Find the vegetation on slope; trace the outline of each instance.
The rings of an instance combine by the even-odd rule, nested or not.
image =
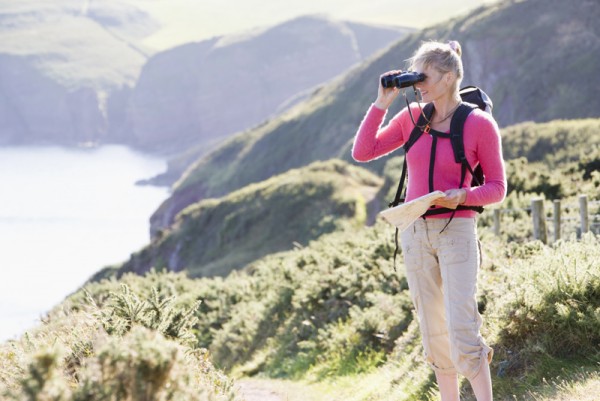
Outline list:
[[[121,285],[121,289],[110,287],[116,290],[96,294],[92,300],[84,290],[75,296],[76,302],[67,302],[50,313],[41,326],[16,341],[11,341],[0,346],[0,394],[3,400],[37,400],[76,401],[129,400],[162,401],[171,400],[196,401],[237,400],[230,379],[214,368],[205,349],[198,348],[192,329],[196,321],[193,317],[198,305],[195,301],[184,307],[158,285],[142,296],[131,291],[127,285]]]
[[[219,200],[202,201],[182,213],[173,232],[165,232],[162,238],[192,238],[206,234],[205,241],[214,235],[211,216],[223,223],[244,216],[250,218],[223,226],[222,237],[240,232],[241,221],[262,222],[259,242],[253,242],[258,233],[246,233],[235,240],[240,249],[248,243],[257,248],[282,235],[280,219],[291,219],[289,210],[302,211],[302,200],[324,201],[330,208],[312,207],[298,217],[307,224],[296,227],[298,233],[307,232],[324,221],[336,225],[289,251],[269,255],[224,278],[189,279],[185,274],[151,272],[143,277],[131,274],[91,283],[53,311],[34,333],[0,347],[0,389],[7,399],[20,399],[26,394],[40,398],[52,395],[57,400],[100,399],[118,388],[123,398],[140,399],[141,384],[158,399],[183,399],[204,389],[206,397],[236,398],[231,381],[212,367],[212,363],[236,376],[263,376],[298,381],[311,390],[311,400],[433,400],[438,395],[431,372],[422,359],[420,341],[401,263],[397,272],[392,271],[393,229],[381,223],[361,228],[366,219],[364,190],[378,197],[393,193],[402,157],[386,159],[384,181],[361,169],[337,160],[315,164],[245,188]],[[573,400],[592,401],[587,396],[600,386],[597,373],[600,325],[600,238],[590,235],[547,246],[531,241],[531,222],[526,208],[531,197],[541,195],[550,200],[557,193],[570,200],[582,192],[594,199],[600,186],[598,146],[593,140],[598,120],[519,125],[505,131],[504,146],[508,161],[509,196],[504,206],[513,210],[503,215],[501,237],[490,236],[491,214],[490,209],[478,219],[486,255],[480,278],[479,305],[485,319],[484,334],[497,353],[492,366],[497,399]],[[282,208],[272,219],[263,213],[271,208]],[[196,231],[180,236],[187,224]],[[597,215],[598,207],[592,206],[589,212]],[[247,263],[232,261],[240,269]],[[468,384],[462,386],[467,400]]]
[[[526,158],[530,162],[543,162],[552,167],[571,162],[576,162],[589,157],[596,157],[600,148],[600,138],[597,134],[600,130],[600,119],[582,119],[578,120],[558,120],[542,124],[530,122],[515,125],[502,130],[503,146],[504,155],[506,159]]]
[[[191,279],[180,273],[150,273],[144,277],[128,274],[120,279],[91,283],[51,313],[37,333],[1,347],[0,374],[12,393],[31,391],[32,374],[48,364],[39,358],[28,365],[40,344],[65,343],[66,353],[54,358],[52,379],[61,378],[59,387],[67,383],[74,389],[114,386],[115,377],[132,382],[124,387],[135,388],[133,377],[115,374],[121,369],[143,369],[148,365],[160,368],[160,361],[179,361],[165,356],[178,347],[208,348],[214,364],[237,375],[256,375],[310,381],[329,394],[321,399],[340,399],[334,392],[343,393],[346,400],[433,400],[437,393],[430,370],[422,360],[420,342],[402,266],[395,273],[391,265],[393,229],[381,222],[371,227],[330,233],[302,248],[270,256],[224,278]],[[490,235],[488,229],[481,227],[486,256],[480,279],[479,306],[485,317],[484,334],[497,353],[492,366],[498,399],[530,399],[556,393],[551,378],[569,388],[580,379],[591,385],[598,379],[592,374],[600,360],[600,317],[600,238],[589,234],[580,241],[565,241],[549,247],[537,242],[507,243]],[[94,366],[110,366],[115,375],[93,376]],[[213,372],[221,389],[228,389],[225,377]],[[125,352],[137,344],[144,344],[139,353]],[[145,356],[151,361],[124,362]],[[107,356],[109,346],[121,350]],[[177,335],[177,327],[184,325],[183,335]],[[194,320],[185,312],[194,312]]]
[[[378,222],[372,227],[359,228],[354,224],[342,224],[329,233],[292,250],[270,255],[254,262],[224,278],[192,280],[180,274],[151,273],[144,277],[125,274],[119,282],[113,279],[89,284],[86,289],[100,306],[108,293],[117,293],[121,284],[129,286],[138,299],[148,299],[154,290],[166,297],[176,296],[180,302],[174,310],[189,310],[200,300],[193,329],[195,346],[209,349],[213,363],[237,376],[263,376],[313,382],[324,399],[362,400],[372,398],[383,400],[434,399],[437,393],[430,370],[423,362],[418,332],[401,263],[397,273],[392,270],[393,229]],[[479,220],[487,256],[481,273],[479,306],[485,317],[484,333],[497,353],[492,366],[499,399],[542,399],[556,395],[557,383],[572,395],[580,385],[592,389],[599,381],[593,373],[597,368],[600,325],[598,295],[600,291],[599,238],[589,234],[580,242],[573,239],[550,246],[531,241],[531,222],[526,208],[531,197],[541,195],[550,200],[557,193],[569,199],[583,192],[594,198],[600,185],[600,174],[592,168],[598,160],[596,144],[589,140],[599,121],[589,120],[516,125],[505,132],[505,153],[512,158],[507,165],[510,195],[505,205],[513,209],[503,217],[501,237],[491,237],[489,228],[492,222],[490,209]],[[339,189],[327,194],[328,203],[338,194],[366,186],[379,193],[391,195],[402,159],[398,157],[385,160],[385,183],[365,170],[337,160],[312,165],[239,190],[220,200],[202,201],[181,214],[175,231],[163,233],[166,239],[188,224],[196,229],[194,236],[212,232],[209,216],[218,216],[220,206],[230,212],[261,198],[268,205],[290,205],[309,196],[302,179],[326,182]],[[279,220],[262,219],[269,237],[277,237]],[[78,309],[87,302],[82,291],[71,298],[69,308]],[[348,219],[365,223],[364,199],[360,214],[355,209]],[[343,207],[330,210],[332,220],[345,216]],[[274,201],[278,188],[285,188],[286,202]],[[245,241],[258,248],[251,234],[237,240],[240,248]],[[349,390],[341,390],[332,383],[346,382]],[[222,234],[237,232],[233,223]],[[252,207],[243,210],[245,216],[253,216]],[[592,206],[590,213],[595,214],[599,211]]]
[[[204,276],[225,275],[267,254],[290,249],[295,245],[305,244],[310,240],[348,225],[359,227],[367,222],[367,204],[375,195],[382,183],[381,179],[367,171],[338,160],[312,164],[302,169],[293,170],[265,181],[245,187],[220,199],[207,199],[192,205],[180,213],[174,226],[161,234],[147,247],[136,254],[121,268],[120,272],[134,271],[138,273],[147,272],[151,267],[178,271],[184,269],[192,276]]]
[[[243,189],[217,200],[205,200],[182,212],[173,230],[164,231],[145,255],[136,255],[146,266],[189,268],[194,276],[194,260],[216,264],[212,250],[219,247],[220,255],[250,245],[221,266],[243,269],[223,278],[192,279],[181,273],[150,273],[143,277],[131,274],[89,284],[51,312],[40,327],[20,340],[0,345],[0,392],[5,399],[101,400],[111,397],[136,400],[236,398],[230,380],[213,367],[212,363],[234,375],[250,375],[309,380],[332,390],[320,399],[366,400],[377,399],[382,401],[435,399],[437,393],[431,372],[422,360],[419,337],[401,264],[397,273],[391,267],[393,229],[382,224],[358,228],[366,219],[364,186],[373,194],[383,182],[362,170],[335,160],[292,172]],[[559,196],[569,199],[582,192],[595,197],[600,186],[597,120],[515,125],[504,133],[510,192],[506,205],[513,209],[503,220],[503,237],[489,235],[490,212],[479,219],[486,257],[481,273],[478,304],[485,318],[484,334],[497,353],[492,366],[497,398],[538,400],[583,399],[600,386],[597,372],[600,361],[600,238],[591,234],[546,246],[529,238],[527,207],[529,197],[540,194],[549,199]],[[325,135],[340,121],[330,120],[319,131],[317,121],[297,114],[315,115],[303,108],[284,117],[230,142],[239,152],[218,149],[203,165],[215,176],[211,191],[228,191],[289,168],[342,149],[345,142]],[[244,259],[251,251],[267,249],[270,240],[282,240],[281,222],[294,223],[293,234],[308,234],[295,249],[257,259],[265,253]],[[325,88],[308,104],[343,118],[345,110],[332,100],[336,91]],[[383,171],[386,180],[380,194],[393,191],[400,157],[375,162],[374,170]],[[289,127],[292,134],[268,140],[268,127]],[[480,16],[473,24],[483,24],[490,15],[501,20],[502,13]],[[221,243],[196,242],[184,251],[185,245],[204,235],[204,242],[216,240]],[[220,176],[210,163],[218,161],[226,174]],[[302,160],[304,141],[312,156]],[[401,46],[416,45],[418,34]],[[594,3],[581,1],[581,13]],[[507,23],[497,28],[510,35]],[[280,210],[270,218],[265,210]],[[289,214],[308,206],[306,213]],[[508,2],[496,9],[509,10]],[[339,216],[350,224],[338,224]],[[263,221],[260,231],[251,230]]]
[[[138,7],[126,1],[112,2],[84,3],[79,1],[65,0],[50,2],[35,0],[24,0],[17,2],[3,2],[0,8],[0,19],[5,22],[0,26],[0,54],[22,57],[26,64],[51,79],[55,83],[72,91],[82,88],[92,88],[105,91],[127,85],[133,85],[150,51],[142,45],[142,40],[156,31],[159,27],[159,23]]]
[[[527,0],[518,2],[507,1],[476,10],[468,15],[410,35],[373,59],[316,91],[311,98],[286,113],[251,130],[241,133],[195,163],[175,186],[173,194],[152,217],[153,225],[162,227],[171,223],[177,211],[202,198],[220,196],[250,183],[260,181],[287,170],[334,157],[349,159],[349,144],[366,110],[376,95],[377,79],[382,72],[401,67],[422,41],[432,39],[444,40],[457,39],[463,44],[465,69],[464,84],[476,84],[484,88],[494,101],[496,118],[501,126],[527,121],[547,121],[558,118],[598,117],[600,99],[595,93],[597,80],[590,66],[599,64],[600,44],[597,25],[594,21],[600,13],[600,3],[586,0],[569,3],[558,1]],[[369,164],[370,169],[381,173],[383,163]],[[403,104],[400,98],[388,114],[394,114]],[[576,71],[578,79],[568,78]]]

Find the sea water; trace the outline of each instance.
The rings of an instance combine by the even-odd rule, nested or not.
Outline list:
[[[136,181],[161,173],[166,169],[166,160],[136,152],[122,146],[104,146],[91,149],[69,149],[57,147],[0,147],[0,341],[16,337],[35,325],[44,314],[78,288],[91,276],[101,268],[128,260],[131,253],[149,243],[149,218],[152,213],[168,195],[168,188],[136,185]]]

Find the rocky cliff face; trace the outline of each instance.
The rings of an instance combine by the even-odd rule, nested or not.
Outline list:
[[[182,46],[154,55],[140,43],[160,27],[149,15],[124,0],[109,3],[85,0],[58,0],[50,3],[40,0],[23,0],[0,6],[0,117],[3,123],[0,133],[0,144],[20,144],[43,143],[74,145],[84,143],[122,143],[148,150],[177,152],[195,146],[199,151],[233,133],[248,128],[275,113],[297,94],[331,78],[403,35],[403,30],[372,27],[334,22],[321,18],[302,18],[262,31],[236,37],[230,36]]]
[[[471,18],[450,24],[450,34],[460,38],[464,44],[465,82],[479,85],[492,95],[495,106],[494,115],[501,126],[527,121],[545,122],[554,119],[597,117],[600,109],[600,98],[595,95],[600,89],[600,81],[592,71],[600,60],[600,25],[596,22],[600,16],[600,3],[592,0],[579,0],[571,2],[530,0],[526,1],[505,1],[491,7],[484,12],[472,14]]]
[[[146,13],[127,4],[68,0],[55,1],[51,3],[39,0],[24,0],[17,2],[4,2],[0,8],[0,117],[3,123],[0,133],[0,144],[17,144],[45,143],[73,145],[85,142],[104,142],[109,135],[109,115],[107,107],[112,93],[123,87],[132,86],[147,58],[147,52],[137,44],[141,38],[153,32],[159,26]],[[116,136],[113,140],[122,141],[126,139]]]
[[[175,219],[176,214],[190,204],[206,197],[216,197],[290,169],[333,157],[350,158],[349,148],[361,119],[376,94],[376,79],[381,73],[401,66],[422,41],[456,39],[462,43],[465,72],[464,85],[474,84],[483,88],[494,101],[494,116],[501,127],[525,121],[545,122],[554,119],[598,117],[600,108],[600,82],[594,67],[600,63],[600,2],[588,0],[567,3],[557,0],[515,1],[507,1],[476,10],[470,14],[424,30],[399,41],[387,51],[325,86],[296,109],[229,141],[197,161],[174,187],[173,195],[151,216],[152,232],[157,232]],[[387,114],[392,117],[405,104],[400,97]],[[367,165],[374,170],[383,165],[380,161]]]
[[[376,28],[355,24],[348,24],[317,17],[302,17],[266,30],[237,37],[225,37],[179,47],[154,56],[144,67],[133,93],[131,103],[131,115],[136,143],[150,149],[178,148],[183,149],[192,144],[205,145],[252,126],[276,114],[293,102],[296,95],[330,79],[369,56],[375,51],[400,38],[403,32],[393,29]]]
[[[155,237],[151,244],[131,255],[130,259],[119,268],[118,275],[128,272],[143,274],[151,269],[175,271],[185,270],[189,276],[225,276],[235,269],[239,269],[250,262],[272,253],[288,250],[299,244],[306,244],[322,235],[344,227],[359,227],[365,224],[367,216],[367,206],[373,199],[384,181],[363,169],[338,160],[331,160],[326,162],[312,164],[301,169],[292,170],[259,183],[241,189],[219,199],[209,199],[194,205],[180,214],[174,226]]]

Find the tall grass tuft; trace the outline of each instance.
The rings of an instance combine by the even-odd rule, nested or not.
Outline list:
[[[506,372],[513,370],[520,372],[532,369],[542,360],[549,358],[600,360],[600,263],[600,250],[598,237],[588,233],[580,242],[575,241],[559,242],[555,247],[542,247],[530,257],[510,260],[506,267],[506,286],[498,288],[487,307],[499,347],[502,351],[502,357],[506,358],[504,368]]]
[[[0,395],[2,400],[81,401],[187,401],[198,400],[202,401],[237,400],[232,380],[213,367],[208,351],[197,347],[192,327],[197,323],[198,302],[190,302],[187,307],[174,307],[179,301],[167,291],[163,293],[155,287],[139,292],[133,290],[128,284],[122,283],[119,291],[109,291],[117,283],[108,282],[92,288],[83,295],[79,294],[59,308],[51,312],[43,325],[19,340],[3,344],[0,349]],[[165,279],[166,289],[173,289]],[[17,368],[11,367],[12,362]]]

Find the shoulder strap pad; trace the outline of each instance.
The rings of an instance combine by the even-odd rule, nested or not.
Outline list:
[[[423,127],[430,121],[433,114],[434,108],[433,103],[429,103],[424,106],[423,111],[420,115],[416,125],[413,129],[411,133],[407,142],[403,146],[404,151],[406,154],[413,145],[414,145],[421,135],[423,131],[418,127]],[[413,113],[409,108],[408,113]]]
[[[478,106],[462,102],[455,112],[451,120],[450,131],[450,138],[456,162],[459,163],[463,163],[466,159],[463,140],[463,126],[469,114]]]

